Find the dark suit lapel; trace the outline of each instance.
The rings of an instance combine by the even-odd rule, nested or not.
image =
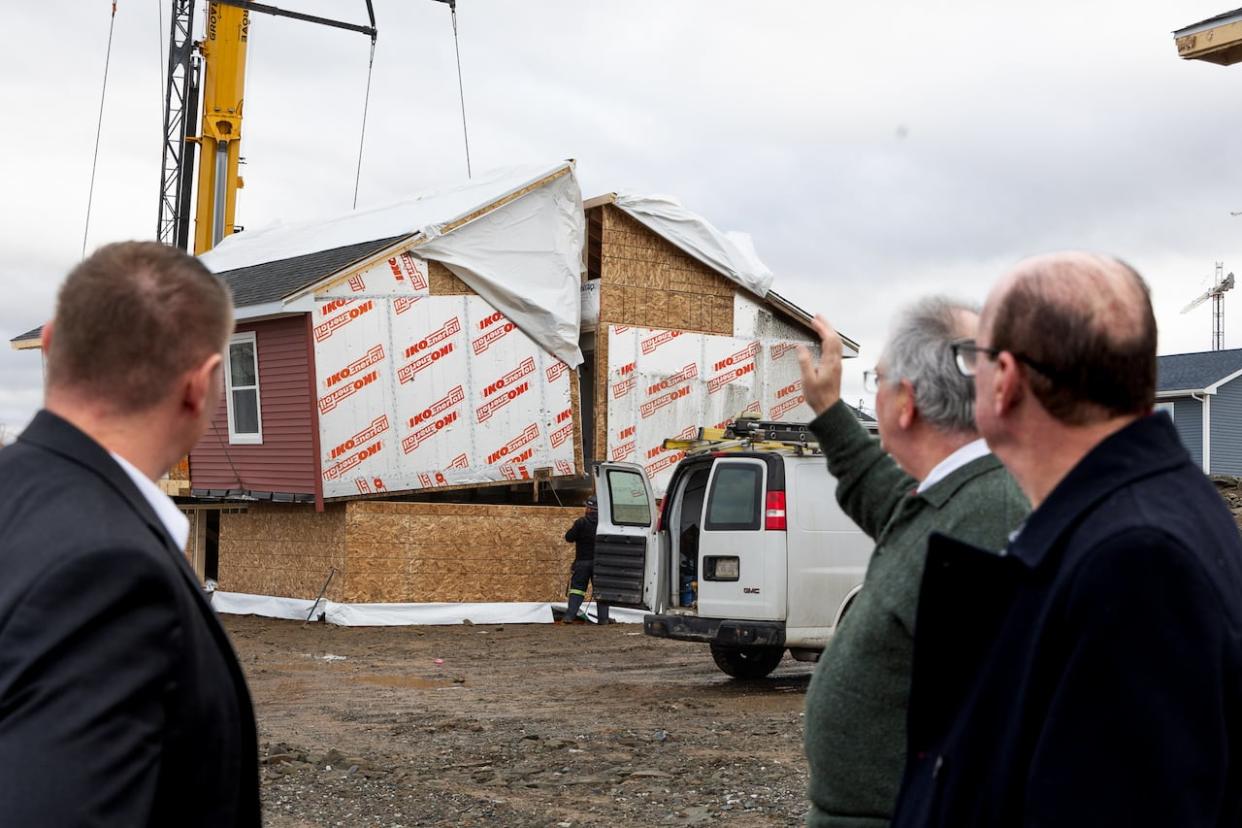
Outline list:
[[[163,547],[175,560],[178,568],[213,617],[214,613],[202,596],[202,588],[184,556],[184,550],[179,549],[147,499],[138,489],[127,473],[103,447],[71,423],[50,412],[44,410],[39,412],[19,438],[23,442],[35,445],[88,469],[119,494],[136,514],[141,518]]]
[[[50,451],[93,472],[125,499],[132,509],[141,516],[165,547],[175,549],[175,545],[149,503],[123,469],[108,451],[79,429],[59,416],[44,410],[39,412],[19,439]]]

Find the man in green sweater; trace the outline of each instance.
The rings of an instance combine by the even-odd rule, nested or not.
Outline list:
[[[906,725],[916,612],[928,536],[934,530],[985,548],[1001,549],[1029,510],[1027,500],[975,430],[973,386],[957,371],[950,346],[953,341],[974,336],[978,319],[975,309],[935,296],[918,303],[902,315],[875,369],[863,377],[875,392],[880,441],[872,440],[840,398],[842,344],[834,329],[819,315],[814,325],[822,341],[822,357],[816,362],[804,347],[799,352],[806,400],[818,416],[811,424],[837,483],[836,495],[843,510],[876,542],[864,583],[821,658],[807,692],[805,745],[810,767],[808,827],[817,828],[878,828],[889,825],[906,757]]]

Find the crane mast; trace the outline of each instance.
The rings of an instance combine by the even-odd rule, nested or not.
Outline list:
[[[195,0],[172,0],[165,96],[163,155],[161,169],[161,186],[156,238],[161,242],[185,249],[189,248],[189,221],[195,148],[194,129],[197,113],[201,59],[196,53],[192,37]]]

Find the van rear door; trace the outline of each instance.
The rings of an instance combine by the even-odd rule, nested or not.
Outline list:
[[[698,614],[702,617],[754,620],[785,621],[786,601],[786,533],[784,529],[783,478],[781,482],[779,520],[769,518],[768,492],[779,482],[771,478],[769,464],[759,457],[721,457],[714,461],[700,525],[698,580]]]
[[[615,605],[645,608],[655,612],[663,611],[666,601],[660,600],[662,575],[668,568],[661,563],[662,547],[658,525],[657,508],[651,485],[644,469],[637,464],[605,462],[595,468],[595,486],[599,512],[592,591],[595,599]]]

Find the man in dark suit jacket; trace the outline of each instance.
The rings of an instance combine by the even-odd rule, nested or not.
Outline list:
[[[916,625],[907,764],[894,826],[1236,826],[1242,823],[1242,540],[1220,497],[1188,456],[1167,416],[1154,413],[1156,326],[1146,285],[1136,272],[1117,260],[1086,254],[1059,254],[1027,261],[995,289],[985,307],[978,340],[956,343],[959,368],[975,378],[979,429],[1030,499],[1034,510],[1000,557],[934,535],[929,550]]]
[[[247,826],[260,824],[256,731],[250,699],[237,659],[182,553],[188,530],[186,519],[154,483],[202,434],[221,393],[222,353],[233,326],[228,290],[197,261],[172,247],[132,241],[102,248],[75,268],[60,290],[55,319],[43,331],[47,379],[45,406],[16,443],[0,451],[0,805],[0,823],[27,826]]]

